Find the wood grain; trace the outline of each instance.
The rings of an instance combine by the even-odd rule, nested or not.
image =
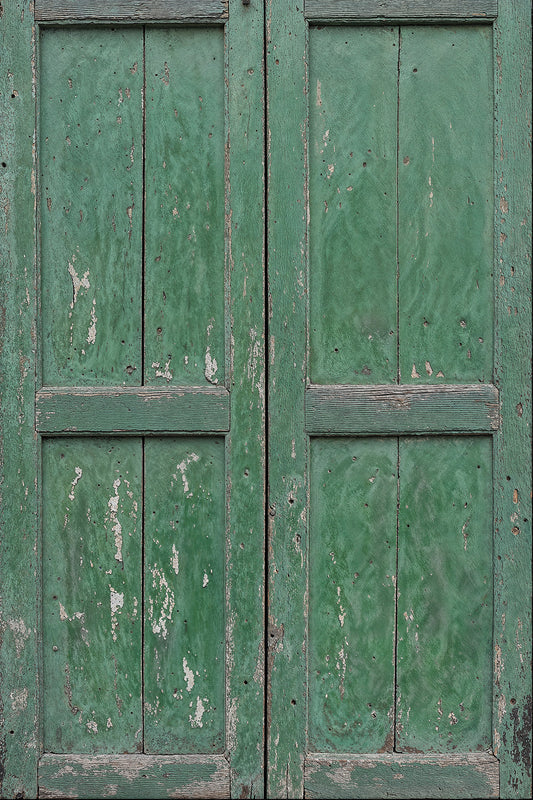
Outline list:
[[[497,0],[469,0],[468,4],[461,0],[305,0],[305,14],[307,19],[319,21],[333,20],[338,21],[378,20],[403,22],[408,21],[440,21],[438,22],[493,20],[497,16],[498,4]]]
[[[225,388],[212,387],[208,389],[186,387],[173,390],[163,390],[141,387],[137,390],[118,388],[104,390],[64,390],[44,389],[38,392],[36,399],[36,429],[43,434],[52,434],[72,432],[78,433],[143,432],[166,432],[195,431],[216,432],[229,430],[229,394]]]
[[[396,383],[397,373],[396,165],[398,31],[390,28],[360,28],[325,27],[311,29],[309,33],[310,84],[309,121],[309,372],[312,383],[344,383],[363,384]]]
[[[44,385],[140,385],[142,381],[142,245],[143,163],[142,74],[143,42],[142,29],[88,29],[72,27],[40,30],[40,62],[41,324],[41,336]]]
[[[227,15],[227,0],[112,0],[108,2],[104,0],[36,0],[35,19],[43,21],[76,20],[148,20],[217,21]]]
[[[144,753],[221,753],[224,748],[225,617],[224,610],[225,571],[224,536],[225,483],[224,476],[224,439],[201,437],[155,438],[145,440],[144,451],[145,499],[144,564]]]
[[[53,439],[43,443],[43,588],[42,617],[44,750],[51,752],[106,753],[136,752],[142,745],[141,645],[143,606],[142,575],[142,441],[138,439]]]
[[[127,800],[157,798],[229,798],[229,764],[223,755],[148,756],[144,755],[107,755],[102,757],[74,755],[44,755],[39,762],[39,798],[79,798],[83,800],[99,800],[103,797],[111,796]]]
[[[498,760],[490,753],[436,755],[432,754],[395,754],[357,756],[345,755],[332,758],[326,754],[314,754],[307,757],[305,768],[306,797],[313,798],[351,800],[355,798],[404,798],[408,800],[415,798],[487,798],[499,796],[499,777]]]
[[[401,438],[399,445],[399,473],[397,658],[396,748],[399,752],[444,752],[487,751],[492,745],[491,721],[493,592],[492,579],[492,443],[489,437]]]
[[[309,386],[306,392],[306,428],[309,434],[367,434],[396,435],[408,433],[468,432],[494,433],[500,425],[498,392],[494,386],[476,384],[468,386],[426,386],[422,387],[398,386],[385,387],[379,386],[362,387],[337,385],[333,386]]]
[[[223,30],[210,28],[148,28],[145,35],[146,93],[146,176],[144,309],[144,383],[161,386],[224,384],[225,369],[224,200],[225,151],[224,88],[224,49]]]
[[[309,620],[309,750],[324,752],[384,752],[393,748],[395,587],[396,553],[397,445],[394,439],[376,438],[354,439],[316,438],[311,441],[310,485]]]

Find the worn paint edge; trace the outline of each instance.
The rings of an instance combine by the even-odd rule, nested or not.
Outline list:
[[[313,754],[305,760],[305,785],[306,797],[327,798],[353,798],[386,797],[403,798],[444,797],[464,798],[469,797],[499,797],[499,761],[492,753],[414,754],[394,754],[337,755],[333,757],[323,754]]]
[[[467,4],[462,0],[360,0],[354,3],[347,0],[305,0],[305,18],[314,21],[331,21],[362,22],[366,21],[395,22],[451,22],[455,23],[482,22],[492,22],[498,17],[498,0],[473,0]]]
[[[177,432],[181,431],[216,432],[228,432],[230,423],[229,392],[223,388],[204,389],[192,388],[181,388],[174,391],[161,391],[144,387],[137,390],[121,389],[112,389],[105,391],[77,390],[41,390],[36,397],[36,430],[41,434],[68,433],[100,433]]]
[[[217,21],[227,18],[227,0],[202,0],[198,3],[193,0],[160,0],[150,3],[145,0],[118,0],[107,2],[103,0],[49,0],[35,0],[35,20],[41,21],[82,20],[129,21],[148,20],[191,21],[197,20],[202,22]]]
[[[499,428],[500,420],[498,391],[494,385],[474,385],[458,386],[367,386],[363,387],[343,385],[325,386],[309,386],[306,392],[306,429],[309,434],[360,434],[445,433],[493,433]]]
[[[54,755],[43,755],[39,763],[39,797],[44,798],[76,797],[89,799],[109,796],[127,798],[139,797],[146,798],[166,797],[181,798],[199,798],[206,797],[221,798],[229,796],[229,764],[224,755],[147,756],[143,755]]]

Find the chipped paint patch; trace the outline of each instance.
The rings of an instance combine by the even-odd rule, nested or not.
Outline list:
[[[185,680],[187,685],[187,690],[189,693],[193,690],[195,680],[193,671],[188,667],[187,661],[185,657],[184,657],[182,662]]]
[[[206,709],[202,702],[208,702],[204,697],[203,701],[198,696],[194,716],[189,715],[189,720],[192,728],[203,727],[202,719]]]
[[[169,368],[171,360],[171,357],[170,357],[163,368],[161,368],[160,362],[152,362],[151,367],[155,369],[155,373],[156,377],[160,377],[165,378],[169,383],[173,377],[172,373]]]
[[[87,729],[91,732],[95,734],[99,733],[98,732],[98,728],[97,723],[93,720],[92,720],[86,723],[86,725]]]
[[[15,650],[17,658],[19,658],[25,645],[25,643],[29,637],[31,632],[26,626],[22,618],[18,619],[14,619],[8,620],[8,625],[14,636]]]
[[[74,263],[76,260],[76,255],[73,253],[72,260],[68,262],[68,271],[71,277],[73,286],[73,298],[69,308],[73,309],[77,301],[78,295],[81,288],[89,289],[90,287],[89,277],[90,271],[87,269],[81,279],[74,268]]]
[[[124,604],[124,593],[118,592],[109,584],[110,596],[111,619],[112,623],[112,635],[113,641],[117,641],[116,629],[118,624],[117,614]]]
[[[218,365],[216,359],[212,357],[209,342],[209,338],[213,329],[214,320],[211,319],[207,328],[207,336],[208,342],[206,346],[205,365],[204,373],[207,381],[213,384],[218,384],[218,380],[215,376],[218,369]]]
[[[83,473],[81,467],[75,467],[75,476],[71,484],[71,491],[68,496],[71,501],[74,501],[74,490],[77,484],[81,478]]]
[[[11,705],[12,710],[17,713],[24,711],[27,707],[29,693],[27,688],[21,689],[23,690],[15,691],[10,693]]]
[[[95,344],[96,338],[96,330],[97,318],[95,310],[96,304],[96,298],[93,298],[91,310],[90,314],[91,316],[91,323],[89,327],[87,339],[87,344]]]
[[[118,562],[123,563],[122,548],[123,541],[122,536],[122,526],[118,518],[119,495],[118,490],[121,484],[120,478],[117,478],[113,484],[115,494],[108,499],[109,519],[114,536],[114,541],[116,549],[115,558]]]
[[[194,462],[198,462],[201,458],[195,453],[191,453],[191,455],[186,457],[183,461],[178,464],[176,468],[181,474],[183,485],[184,494],[189,498],[193,496],[193,492],[190,489],[186,474],[187,467]],[[177,480],[177,475],[173,475],[174,479]]]
[[[172,544],[172,554],[171,563],[173,570],[177,576],[179,573],[179,551],[177,551],[174,544]]]
[[[162,602],[158,603],[159,614],[155,613],[154,608],[155,604],[154,599],[150,596],[149,603],[149,616],[153,633],[157,635],[161,635],[164,640],[168,636],[167,623],[171,621],[175,603],[174,593],[171,589],[164,573],[155,563],[151,570],[153,579],[152,588],[157,589],[162,595]]]

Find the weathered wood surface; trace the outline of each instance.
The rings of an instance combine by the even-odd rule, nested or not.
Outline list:
[[[493,366],[493,132],[492,37],[491,27],[401,27],[398,125],[399,303],[399,370],[402,383],[466,383],[491,381]]]
[[[224,612],[225,560],[223,531],[225,510],[224,439],[201,437],[156,438],[146,440],[144,446],[144,630],[143,649],[144,671],[144,753],[221,753],[224,749],[225,617]]]
[[[401,752],[461,752],[491,749],[492,740],[491,720],[493,595],[492,574],[492,443],[490,437],[401,438],[399,444],[398,566],[397,571],[398,603],[397,616],[395,749]]]
[[[498,760],[489,753],[436,755],[432,754],[396,754],[353,756],[348,754],[332,757],[325,754],[313,754],[306,759],[305,772],[305,796],[311,798],[352,800],[356,798],[404,798],[408,800],[415,798],[487,798],[499,796],[499,777]]]
[[[268,410],[269,424],[268,454],[269,474],[268,525],[268,627],[267,746],[268,774],[265,792],[267,797],[303,797],[303,762],[305,750],[307,715],[306,658],[307,510],[307,442],[304,425],[304,396],[306,369],[307,196],[306,175],[307,102],[306,25],[300,0],[268,0],[266,7],[268,98],[267,158],[268,188],[268,276],[269,298],[268,350],[269,366]]]
[[[220,432],[229,430],[229,392],[222,387],[196,388],[187,387],[168,390],[140,387],[135,390],[118,387],[106,390],[76,389],[42,389],[36,395],[36,429],[43,434],[72,433],[155,432],[166,432],[171,433],[191,431]]]
[[[321,21],[333,20],[338,21],[378,20],[389,21],[440,21],[438,22],[493,20],[498,14],[498,0],[439,0],[305,0],[305,14],[307,19]]]
[[[108,753],[137,752],[142,746],[143,721],[141,652],[143,607],[142,564],[142,444],[141,438],[117,439],[100,437],[96,439],[51,439],[43,442],[42,459],[43,526],[42,547],[43,748],[45,752]]]
[[[397,440],[381,438],[349,439],[317,438],[311,441],[310,475],[309,618],[309,749],[320,752],[385,752],[393,749],[395,605],[397,470]]]
[[[176,756],[118,755],[94,756],[72,755],[44,755],[39,762],[39,798],[79,798],[83,800],[97,800],[110,796],[126,800],[155,798],[228,798],[230,793],[229,764],[223,755],[188,755]]]
[[[36,761],[38,754],[38,644],[37,623],[39,566],[37,558],[36,444],[32,421],[35,385],[35,233],[34,212],[36,197],[33,145],[35,110],[32,88],[33,46],[31,2],[27,0],[12,0],[1,3],[0,22],[0,391],[0,764],[0,797],[36,796]]]
[[[331,386],[310,386],[306,391],[306,431],[315,435],[364,434],[397,435],[415,433],[444,433],[448,432],[495,433],[500,423],[498,392],[494,386],[475,384],[468,386],[371,386],[367,387],[335,385]]]
[[[71,20],[158,20],[199,21],[203,22],[220,20],[227,15],[228,0],[39,0],[35,1],[35,19],[44,21]]]
[[[312,383],[395,383],[397,376],[397,267],[396,261],[397,221],[396,195],[398,31],[390,28],[362,28],[327,27],[311,29],[309,33],[309,283],[309,372]]]
[[[527,797],[532,795],[532,762],[531,601],[531,424],[532,420],[531,327],[531,208],[532,198],[531,165],[531,6],[527,0],[500,0],[500,13],[495,30],[495,66],[494,78],[496,114],[495,171],[495,274],[496,296],[495,353],[495,380],[501,395],[502,425],[494,443],[494,514],[495,518],[494,571],[495,592],[494,671],[495,684],[493,714],[495,752],[500,761],[502,798]]]
[[[77,26],[40,30],[40,87],[41,301],[41,341],[44,385],[142,385],[142,245],[143,223],[143,125],[142,97],[143,87],[143,33],[139,28],[113,30],[108,28],[82,29]]]
[[[227,512],[225,529],[227,657],[226,690],[226,747],[231,753],[231,792],[234,797],[264,797],[264,773],[265,701],[265,509],[266,485],[265,422],[266,415],[265,260],[265,125],[264,4],[255,0],[245,7],[240,0],[229,0],[229,22],[225,29],[228,89],[227,94],[227,112],[226,241],[226,269],[231,291],[226,317],[227,357],[226,374],[230,374],[231,438],[227,439],[226,462],[228,473],[226,488]]]
[[[225,364],[224,200],[225,153],[224,84],[224,34],[221,28],[205,29],[147,28],[145,35],[146,101],[145,168],[146,209],[145,214],[144,339],[144,383],[156,385],[181,385],[224,384]]]

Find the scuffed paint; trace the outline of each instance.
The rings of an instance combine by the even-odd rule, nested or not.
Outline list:
[[[172,551],[171,564],[172,568],[176,575],[180,574],[179,573],[179,551],[176,549],[174,544],[172,544]]]
[[[169,585],[166,577],[162,569],[158,568],[156,563],[150,569],[153,578],[152,585],[152,589],[158,589],[163,596],[161,602],[155,602],[153,597],[149,597],[149,608],[148,613],[153,633],[166,639],[168,634],[167,623],[171,621],[173,612],[175,605],[175,596]]]
[[[207,381],[213,384],[218,384],[218,380],[215,376],[218,369],[218,365],[216,359],[212,357],[209,342],[209,338],[213,328],[214,321],[212,318],[207,328],[207,336],[208,342],[206,346],[205,365],[204,373]]]
[[[109,515],[109,519],[114,536],[114,543],[116,548],[115,559],[116,560],[121,563],[123,562],[122,549],[123,542],[122,533],[122,526],[118,518],[118,510],[120,498],[118,490],[121,484],[121,479],[117,478],[113,483],[114,495],[110,497],[108,501]]]
[[[109,584],[110,596],[111,622],[112,637],[113,641],[117,641],[116,629],[118,624],[117,614],[124,604],[124,593],[118,592]]]
[[[187,685],[187,690],[189,693],[193,690],[195,680],[193,671],[188,667],[187,661],[184,656],[182,663],[184,674],[185,681]]]
[[[182,481],[184,493],[188,499],[193,496],[193,492],[190,489],[186,474],[187,467],[192,463],[199,461],[200,457],[195,453],[191,453],[189,457],[188,455],[183,461],[178,464],[176,468],[181,474]],[[176,474],[172,476],[177,481],[177,476]]]

